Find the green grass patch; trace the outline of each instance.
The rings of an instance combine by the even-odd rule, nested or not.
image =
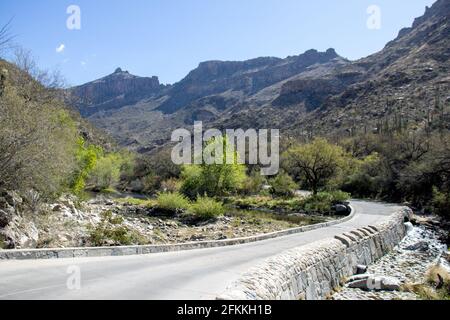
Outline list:
[[[137,206],[147,207],[152,208],[157,206],[157,200],[153,199],[148,199],[128,198],[117,198],[119,199],[115,199],[114,201],[121,204],[125,204]]]
[[[303,199],[301,198],[291,198],[287,199],[283,198],[274,198],[270,196],[251,196],[253,197],[240,198],[236,197],[231,199],[231,203],[242,209],[267,209],[277,211],[289,211],[291,212],[302,209]]]
[[[324,214],[331,212],[331,207],[335,204],[350,199],[350,194],[340,191],[335,191],[333,192],[321,192],[316,195],[304,198],[299,197],[283,198],[276,198],[269,196],[256,196],[241,198],[238,197],[230,198],[230,202],[241,209],[266,209],[271,211],[284,212],[300,212]]]
[[[332,192],[320,192],[317,194],[312,196],[305,199],[303,205],[303,209],[307,212],[312,212],[321,214],[325,214],[331,212],[331,208],[334,204],[348,200],[350,198],[350,194],[340,191],[336,191]]]
[[[143,245],[149,242],[141,235],[137,232],[123,225],[124,219],[120,216],[114,216],[111,211],[106,211],[101,214],[101,220],[99,224],[95,226],[92,225],[88,228],[89,232],[89,243],[94,246],[101,246],[132,245]]]
[[[224,214],[224,208],[222,202],[217,201],[212,198],[206,197],[198,197],[196,201],[190,207],[190,211],[197,217],[201,219],[206,219],[204,220],[215,218],[220,216]]]
[[[161,193],[158,195],[157,202],[157,208],[161,210],[173,213],[175,213],[188,210],[190,207],[190,201],[184,196],[178,193]]]

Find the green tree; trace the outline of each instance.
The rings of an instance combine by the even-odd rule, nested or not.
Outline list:
[[[94,189],[100,191],[105,190],[116,187],[119,183],[122,175],[128,176],[133,169],[133,163],[134,159],[131,153],[123,151],[121,152],[113,152],[106,154],[102,156],[96,161],[95,165],[89,175],[89,182],[93,185]]]
[[[349,168],[344,177],[341,187],[342,190],[350,192],[353,196],[360,197],[376,197],[381,193],[383,180],[382,174],[383,174],[381,159],[378,153],[374,153],[362,159],[353,158],[349,163]]]
[[[239,164],[237,151],[231,149],[229,144],[226,138],[215,139],[207,142],[207,147],[213,150],[217,147],[223,147],[222,164],[208,164],[204,163],[200,165],[187,165],[183,167],[182,172],[183,184],[180,191],[191,199],[195,199],[198,195],[219,196],[234,192],[240,189],[246,177],[244,165]],[[227,156],[232,159],[231,163],[226,163]]]
[[[77,125],[54,90],[49,89],[33,79],[26,71],[0,60],[0,68],[3,76],[2,93],[0,97],[0,188],[23,190],[33,189],[45,195],[52,195],[59,192],[66,183],[75,166],[73,155],[76,147]]]
[[[319,188],[324,187],[340,174],[347,164],[346,161],[347,155],[342,147],[329,143],[324,138],[317,138],[310,143],[292,147],[283,155],[284,161],[284,166],[287,172],[297,179],[306,183],[307,186],[311,188],[314,194],[317,194]]]
[[[77,147],[75,156],[77,163],[77,168],[74,172],[71,184],[71,190],[76,194],[83,192],[86,186],[86,181],[89,175],[96,165],[100,155],[103,151],[100,147],[93,145],[89,145],[87,146],[84,139],[80,137],[77,142]]]

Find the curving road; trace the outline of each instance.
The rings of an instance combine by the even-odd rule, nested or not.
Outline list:
[[[312,231],[259,242],[235,246],[136,256],[44,260],[8,261],[0,262],[0,299],[166,299],[213,299],[224,290],[230,282],[237,279],[240,275],[259,262],[282,251],[336,235],[360,227],[376,223],[400,208],[399,206],[372,202],[352,201],[352,205],[356,211],[354,218],[342,224]],[[68,290],[67,282],[73,271],[80,271],[81,285],[79,289]]]

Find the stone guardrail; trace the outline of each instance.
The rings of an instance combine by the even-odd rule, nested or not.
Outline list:
[[[406,233],[404,218],[412,212],[409,208],[404,208],[389,217],[384,221],[374,226],[363,227],[340,235],[304,246],[286,251],[269,259],[245,273],[241,278],[228,287],[225,293],[216,298],[220,300],[317,300],[324,299],[333,289],[338,287],[343,279],[356,273],[356,266],[360,264],[368,265],[380,258],[395,247],[404,237]]]
[[[247,237],[222,240],[194,242],[177,244],[159,245],[127,246],[101,247],[58,248],[52,249],[22,249],[0,250],[0,260],[19,259],[23,260],[30,259],[49,259],[68,258],[91,257],[114,256],[139,255],[146,254],[189,250],[229,246],[261,241],[280,237],[304,232],[335,225],[345,222],[353,218],[355,214],[355,210],[351,207],[351,213],[344,218],[329,222],[311,225],[270,233]]]

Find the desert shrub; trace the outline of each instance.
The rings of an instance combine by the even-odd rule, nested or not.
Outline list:
[[[142,185],[142,189],[138,192],[142,192],[149,195],[154,194],[161,188],[161,178],[158,176],[151,173],[146,176],[140,179]]]
[[[161,186],[163,182],[172,178],[179,178],[180,174],[180,167],[172,162],[171,157],[171,148],[166,148],[155,153],[143,155],[136,155],[133,160],[133,166],[131,168],[121,175],[121,184],[124,189],[128,189],[134,192],[149,194],[154,194],[161,190]]]
[[[115,202],[123,204],[131,205],[135,206],[139,206],[151,208],[158,206],[156,200],[150,199],[127,198],[126,198],[119,198],[115,199]]]
[[[24,205],[33,213],[39,213],[41,209],[42,205],[42,201],[41,196],[38,192],[32,189],[25,191],[22,195]]]
[[[163,192],[169,192],[174,193],[179,191],[181,187],[181,185],[180,181],[174,178],[169,178],[171,179],[164,180],[161,184],[161,188]]]
[[[0,188],[23,191],[29,189],[33,189],[45,196],[50,196],[62,191],[66,184],[67,180],[74,168],[73,153],[76,147],[77,129],[77,123],[59,98],[58,91],[48,88],[34,79],[42,79],[44,73],[36,69],[34,61],[30,61],[30,56],[24,56],[22,60],[17,59],[15,66],[0,59],[1,80],[0,109]],[[26,63],[20,63],[26,58]],[[58,79],[55,78],[55,86]]]
[[[333,192],[320,192],[305,199],[304,204],[304,210],[311,212],[317,212],[322,214],[330,212],[333,205],[340,202],[348,200],[350,198],[350,194],[340,191],[335,191]]]
[[[186,196],[191,199],[195,199],[199,194],[204,194],[202,171],[201,166],[189,165],[183,167],[181,175],[183,181],[181,187],[180,192]]]
[[[94,187],[92,189],[100,191],[111,187],[117,184],[119,180],[120,176],[120,168],[121,164],[119,159],[114,155],[108,155],[99,159],[93,169],[89,176],[89,179],[92,183]]]
[[[274,198],[270,196],[250,196],[252,197],[238,198],[233,198],[232,201],[233,204],[242,209],[267,209],[277,211],[295,212],[303,209],[304,199],[298,197],[288,198]]]
[[[89,228],[89,236],[88,240],[90,244],[94,246],[115,245],[125,245],[142,244],[146,244],[146,240],[137,232],[130,229],[123,225],[123,218],[120,216],[113,216],[112,211],[106,211],[101,213],[101,220],[99,224],[95,226],[91,225]]]
[[[211,219],[223,215],[224,211],[224,208],[222,203],[212,198],[206,197],[198,197],[196,201],[191,205],[190,210],[196,217],[203,219]]]
[[[332,204],[334,204],[344,202],[349,200],[351,196],[352,195],[348,193],[343,191],[337,190],[333,191],[330,191],[329,194],[331,194],[332,200]]]
[[[257,171],[253,171],[252,173],[243,180],[241,187],[239,191],[241,194],[248,195],[258,194],[261,192],[262,188],[266,181],[264,177],[258,172]]]
[[[257,224],[263,221],[269,222],[276,221],[281,221],[286,222],[293,225],[285,227],[292,227],[300,225],[307,225],[321,223],[325,221],[324,217],[316,216],[292,215],[267,212],[256,211],[252,210],[230,210],[226,215],[238,218],[238,225],[240,225],[241,221],[240,219],[243,219],[248,222]],[[236,220],[233,221],[236,222]]]
[[[450,217],[450,193],[441,192],[437,187],[433,187],[433,198],[432,203],[434,210],[435,213],[442,216],[446,217]]]
[[[375,197],[381,193],[383,181],[380,170],[381,166],[381,161],[380,157],[376,152],[362,159],[352,159],[352,166],[348,168],[340,189],[351,193],[355,196],[360,198]]]
[[[269,183],[271,187],[271,194],[282,197],[288,197],[293,195],[293,193],[298,186],[288,174],[284,172],[280,172],[278,175],[270,180]]]
[[[190,204],[189,200],[184,196],[178,193],[159,193],[157,200],[157,205],[158,209],[166,212],[174,214],[178,212],[187,210],[189,208]]]
[[[171,148],[166,148],[154,153],[143,156],[137,159],[137,164],[135,169],[137,176],[144,176],[149,174],[153,174],[159,177],[161,181],[166,180],[170,178],[178,178],[180,174],[180,167],[174,164],[171,158]]]

